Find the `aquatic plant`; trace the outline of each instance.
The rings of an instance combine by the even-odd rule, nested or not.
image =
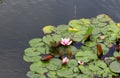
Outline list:
[[[30,47],[25,49],[24,51],[24,55],[23,57],[25,61],[33,63],[30,66],[30,70],[27,74],[27,78],[111,78],[119,76],[120,72],[120,52],[119,54],[120,48],[120,25],[119,23],[115,23],[108,15],[102,14],[95,17],[97,18],[92,18],[88,19],[84,18],[72,20],[67,24],[69,25],[65,25],[51,26],[51,25],[43,27],[43,31],[45,35],[43,38],[35,38],[29,41],[29,43]]]

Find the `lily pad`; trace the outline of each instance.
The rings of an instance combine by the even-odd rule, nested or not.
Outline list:
[[[43,64],[40,60],[39,62],[36,62],[31,65],[30,68],[31,71],[41,74],[43,74],[49,71],[47,70],[49,69],[41,67],[43,66]]]
[[[47,67],[49,70],[56,70],[60,69],[62,65],[62,61],[58,59],[51,59]]]
[[[47,76],[50,78],[58,78],[57,74],[56,76],[56,71],[51,71],[47,73]]]
[[[48,34],[53,32],[55,29],[55,27],[50,25],[46,26],[44,26],[43,30],[44,34]]]
[[[67,64],[68,64],[68,67],[77,67],[78,65],[77,61],[72,59],[73,60],[69,60]]]
[[[46,78],[46,76],[42,74],[36,74],[35,72],[31,71],[30,70],[27,74],[27,77],[32,78]]]
[[[53,40],[53,39],[51,35],[47,35],[43,37],[43,42],[44,42],[49,45],[51,40],[52,42]]]
[[[41,42],[43,40],[40,38],[35,38],[31,40],[30,39],[29,44],[33,45],[31,44],[35,44]]]
[[[71,78],[72,77],[73,78],[73,71],[72,70],[67,68],[64,68],[59,70],[58,69],[57,74],[59,77],[62,77],[65,78],[63,77],[68,78],[70,77]]]
[[[25,56],[24,54],[23,58],[25,61],[30,62],[36,62],[40,61],[41,56]]]
[[[120,73],[120,63],[118,61],[114,61],[110,64],[109,68],[110,66],[111,71],[118,73]]]

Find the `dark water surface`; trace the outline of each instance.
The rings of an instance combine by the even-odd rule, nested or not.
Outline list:
[[[87,18],[94,17],[99,14],[104,13],[109,15],[117,22],[119,22],[120,20],[120,0],[3,0],[3,2],[4,3],[0,4],[0,78],[27,78],[26,75],[26,73],[29,69],[29,64],[23,61],[23,50],[29,46],[28,43],[29,40],[36,37],[41,37],[43,36],[42,27],[45,25],[52,25],[67,24],[69,20],[76,18],[80,18],[84,17]]]

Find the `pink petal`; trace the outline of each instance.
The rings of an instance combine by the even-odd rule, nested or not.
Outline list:
[[[82,65],[85,63],[79,60],[78,62],[81,66]]]
[[[66,45],[65,44],[62,40],[61,43],[62,45]]]
[[[69,45],[73,42],[71,40],[67,45]]]
[[[64,64],[68,62],[70,60],[66,57],[62,59],[62,63]]]

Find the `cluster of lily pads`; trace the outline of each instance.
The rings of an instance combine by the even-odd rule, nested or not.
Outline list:
[[[30,70],[27,74],[27,78],[111,78],[116,77],[120,75],[120,52],[119,54],[120,48],[120,25],[119,23],[115,23],[108,15],[102,14],[95,17],[97,18],[92,18],[88,19],[84,18],[72,20],[67,24],[69,25],[65,25],[51,26],[51,25],[43,27],[43,31],[45,35],[43,38],[35,38],[29,41],[30,47],[25,49],[24,51],[24,55],[23,57],[25,61],[33,63],[30,66]]]

